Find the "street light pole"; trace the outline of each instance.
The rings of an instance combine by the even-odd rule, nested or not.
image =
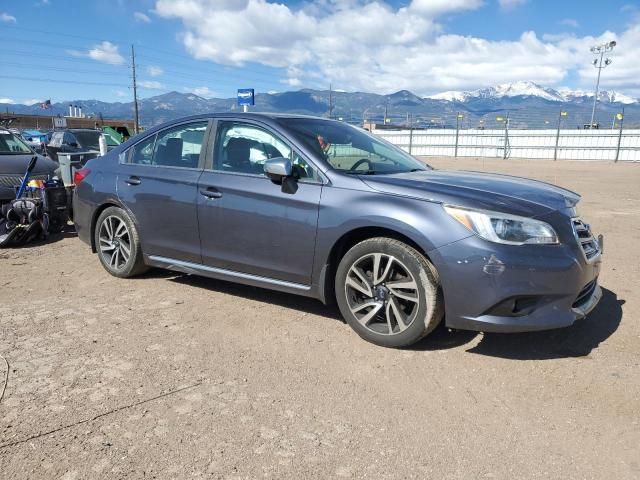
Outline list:
[[[604,59],[604,54],[613,50],[616,45],[616,40],[603,44],[591,47],[590,51],[594,54],[599,55],[599,58],[595,58],[592,63],[594,67],[598,69],[597,78],[594,95],[594,99],[590,124],[590,129],[594,129],[595,119],[595,114],[598,98],[600,78],[602,69],[607,67],[613,61],[608,58]]]

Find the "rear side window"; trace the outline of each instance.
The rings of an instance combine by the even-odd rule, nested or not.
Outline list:
[[[134,146],[129,161],[134,164],[191,168],[197,168],[203,144],[208,122],[204,121],[181,125],[163,131],[140,142]]]
[[[51,140],[50,142],[52,146],[57,147],[61,146],[63,137],[63,133],[61,132],[57,132],[52,135]]]

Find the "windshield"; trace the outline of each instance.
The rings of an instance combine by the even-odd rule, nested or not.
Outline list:
[[[28,154],[33,153],[32,151],[25,143],[22,139],[8,131],[0,130],[0,154]]]
[[[94,131],[84,132],[76,131],[72,133],[76,138],[80,146],[86,149],[99,150],[99,139],[101,132]]]
[[[373,135],[366,131],[348,124],[330,120],[299,118],[285,118],[280,120],[296,137],[337,171],[350,174],[389,174],[431,169],[430,167],[409,155],[402,150]]]

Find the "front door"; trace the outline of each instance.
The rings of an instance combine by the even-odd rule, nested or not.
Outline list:
[[[197,263],[201,262],[196,203],[198,181],[202,172],[204,144],[208,121],[199,121],[186,123],[170,127],[142,140],[131,148],[119,171],[117,183],[118,196],[128,209],[133,213],[139,232],[143,250],[146,255],[153,255]]]
[[[203,263],[210,266],[306,285],[311,283],[319,206],[322,189],[322,183],[316,170],[293,149],[267,128],[248,122],[218,121],[213,152],[213,169],[204,171],[199,181],[198,211]],[[267,158],[286,157],[291,159],[300,178],[297,191],[293,194],[283,193],[280,186],[273,183],[264,175],[263,164]]]

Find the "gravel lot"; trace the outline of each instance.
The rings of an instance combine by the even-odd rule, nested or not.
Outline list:
[[[428,159],[433,166],[503,172],[547,180],[582,192],[581,213],[606,240],[601,282],[606,296],[590,317],[568,329],[531,334],[508,335],[449,332],[442,327],[411,350],[384,349],[365,343],[340,320],[337,310],[308,299],[156,270],[138,279],[120,280],[107,275],[89,249],[70,233],[44,244],[0,252],[0,352],[10,363],[8,384],[0,408],[0,477],[8,479],[153,478],[471,478],[640,479],[640,247],[640,165],[573,162]],[[0,387],[6,368],[0,358]]]

